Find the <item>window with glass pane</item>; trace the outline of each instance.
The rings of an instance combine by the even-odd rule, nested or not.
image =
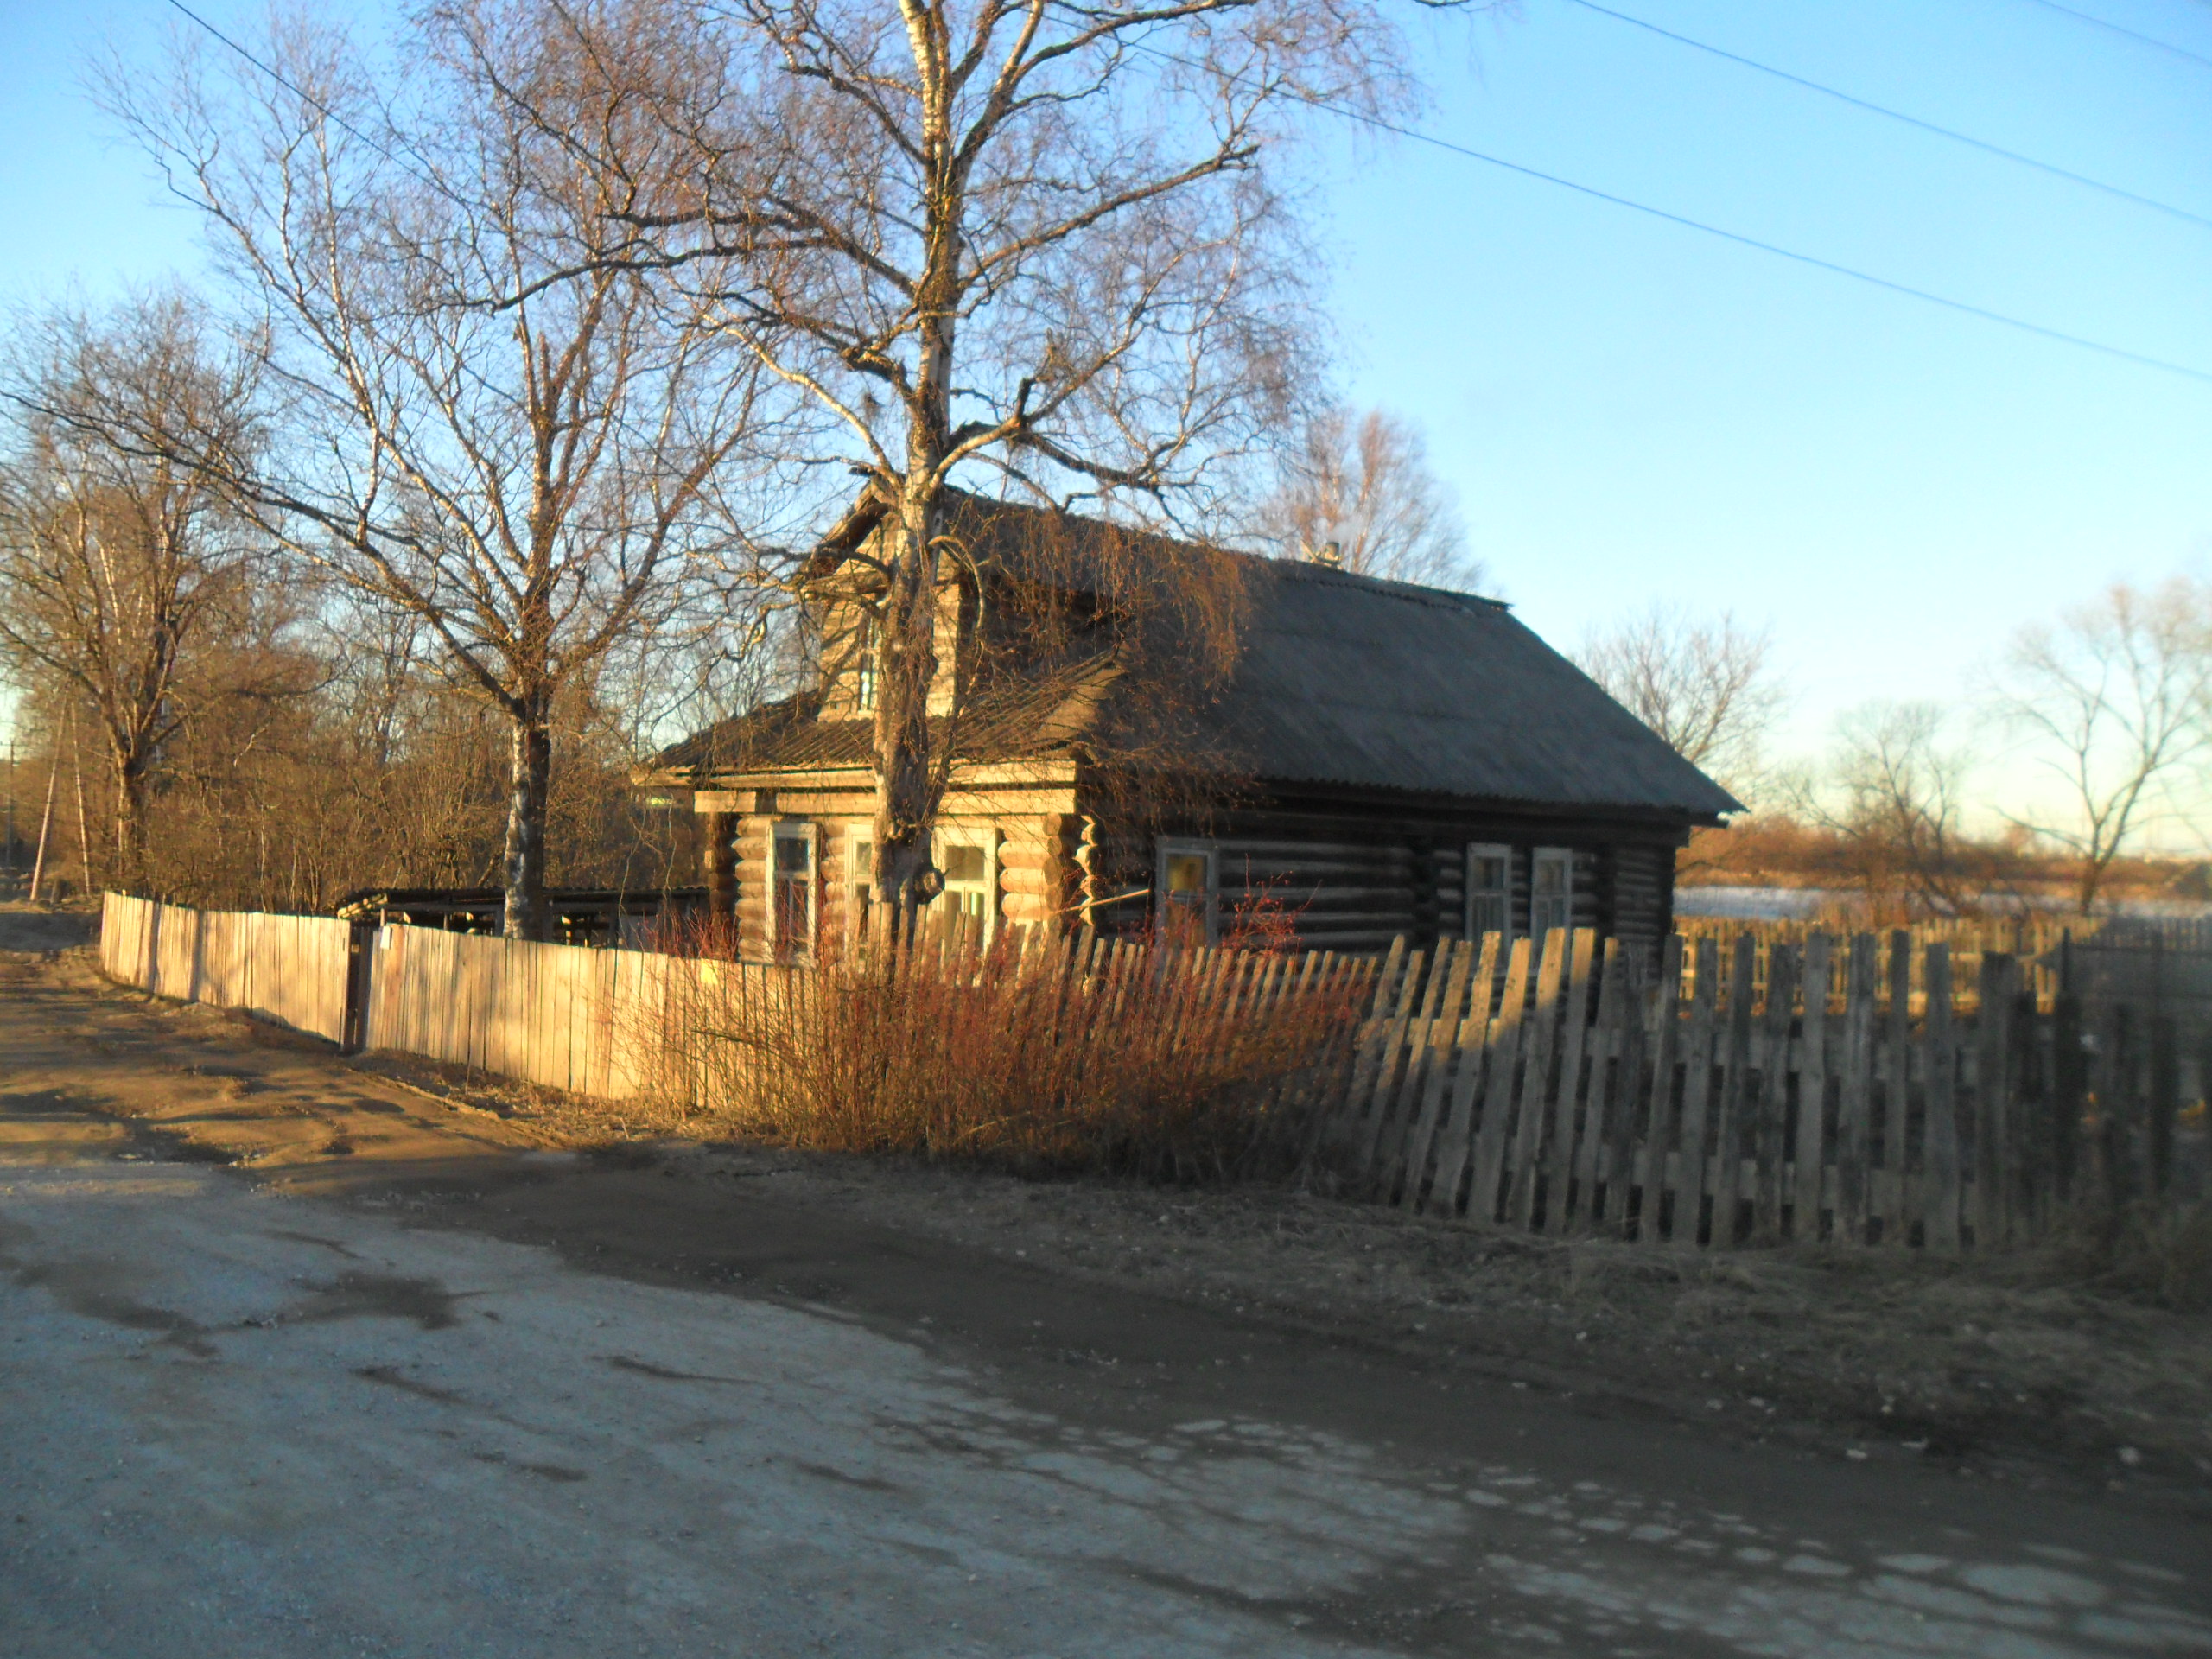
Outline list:
[[[1471,843],[1466,851],[1465,885],[1466,910],[1465,928],[1467,938],[1477,939],[1488,933],[1507,934],[1510,931],[1511,849],[1504,845]]]
[[[1573,926],[1572,880],[1572,851],[1566,849],[1539,849],[1533,855],[1531,876],[1531,931],[1540,938],[1550,929]]]
[[[1161,931],[1174,943],[1202,944],[1211,943],[1213,929],[1213,855],[1209,849],[1172,847],[1162,848],[1160,881]]]
[[[945,882],[944,898],[960,912],[982,918],[988,914],[988,862],[985,848],[974,844],[948,843],[942,849],[942,869]]]
[[[849,925],[855,938],[866,935],[874,900],[873,872],[874,859],[872,838],[855,837],[848,842],[848,886],[850,895]]]
[[[803,950],[811,947],[813,932],[813,848],[811,833],[806,825],[790,830],[779,829],[772,838],[772,871],[773,938],[779,951]]]

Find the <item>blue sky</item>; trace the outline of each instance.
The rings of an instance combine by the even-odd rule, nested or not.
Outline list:
[[[1421,146],[1332,141],[1320,194],[1350,393],[1417,420],[1498,582],[1532,624],[1557,642],[1656,597],[1770,625],[1799,702],[1789,742],[1814,747],[1835,710],[1875,696],[1958,697],[2013,627],[2120,578],[2212,569],[2212,384],[2158,373],[1950,313]],[[2212,230],[2117,201],[1725,64],[1564,0],[1527,0],[1515,15],[1427,24],[1428,131],[1609,191],[1970,302],[2212,372]],[[1616,10],[2212,217],[2212,65],[2145,46],[2035,0],[1814,0],[1762,7],[1708,0],[1607,0]],[[75,281],[89,294],[196,264],[195,230],[78,92],[81,56],[103,36],[145,51],[177,18],[156,0],[92,0],[69,8],[0,0],[1,299],[38,298]],[[2066,0],[2069,5],[2212,60],[2212,4],[2203,0]],[[223,26],[250,27],[257,6],[212,0],[194,7]]]

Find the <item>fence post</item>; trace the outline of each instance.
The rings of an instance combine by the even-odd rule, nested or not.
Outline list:
[[[1458,1211],[1459,1184],[1471,1155],[1479,1090],[1485,1076],[1490,1044],[1492,1001],[1500,968],[1501,934],[1494,932],[1483,935],[1479,958],[1470,986],[1466,1014],[1456,1037],[1459,1066],[1452,1084],[1448,1112],[1439,1132],[1435,1174],[1421,1208],[1428,1213],[1451,1216]]]
[[[1587,1083],[1580,1139],[1576,1147],[1571,1178],[1575,1199],[1574,1231],[1590,1233],[1602,1219],[1599,1199],[1602,1152],[1608,1141],[1612,1119],[1619,1111],[1616,1102],[1617,1056],[1624,1052],[1624,995],[1635,952],[1622,950],[1617,938],[1604,941],[1597,1006],[1586,1045]]]
[[[2077,997],[2063,988],[2054,1003],[2050,1080],[2051,1122],[2050,1147],[2051,1210],[2076,1200],[2080,1136],[2088,1092],[2088,1058],[2083,1044],[2082,1012]]]
[[[1638,950],[1621,950],[1608,970],[1619,978],[1612,1019],[1612,1064],[1605,1090],[1606,1146],[1605,1166],[1600,1173],[1604,1201],[1601,1208],[1593,1198],[1590,1217],[1594,1226],[1611,1224],[1615,1234],[1625,1237],[1636,1181],[1635,1160],[1639,1106],[1645,1099],[1646,1021],[1647,1018],[1646,955]],[[1662,1077],[1655,1072],[1650,1084],[1649,1123],[1662,1124],[1662,1091],[1671,1091],[1671,1075]],[[1661,960],[1679,976],[1679,939],[1670,939]],[[1674,998],[1663,997],[1665,1017],[1672,1018]]]
[[[1976,1201],[1973,1218],[1975,1247],[1986,1252],[2009,1241],[2011,1152],[2015,1141],[2010,1129],[2017,1084],[2011,1065],[2014,1046],[2011,1037],[2018,965],[2012,956],[1986,951],[1981,959],[1973,1124]]]
[[[1388,1046],[1384,1039],[1395,1008],[1391,999],[1402,995],[1407,944],[1403,935],[1395,938],[1378,973],[1373,978],[1358,1035],[1349,1084],[1338,1114],[1338,1136],[1346,1146],[1354,1146],[1364,1106],[1374,1087],[1376,1071],[1388,1057]]]
[[[2099,1199],[2107,1215],[2116,1215],[2131,1194],[2133,1188],[2127,1112],[2133,1033],[2127,1005],[2116,1001],[2107,1007],[2100,1024],[2103,1027],[2092,1071],[2093,1092],[2097,1102]]]
[[[1424,952],[1415,950],[1406,957],[1404,974],[1391,1014],[1383,1026],[1370,1100],[1365,1110],[1365,1126],[1355,1144],[1357,1150],[1352,1173],[1355,1179],[1365,1179],[1374,1168],[1382,1146],[1381,1138],[1400,1076],[1399,1059],[1420,996],[1427,983],[1423,970],[1427,959]]]
[[[2150,1023],[2148,1115],[2146,1147],[2148,1196],[2156,1201],[2164,1202],[2171,1190],[2175,1128],[2179,1103],[2179,1071],[2177,1033],[2172,1017],[2155,1013]]]
[[[1783,1181],[1783,1132],[1789,1109],[1789,1029],[1796,1020],[1796,988],[1798,984],[1798,948],[1796,944],[1770,944],[1767,949],[1767,1005],[1762,1024],[1756,1109],[1752,1122],[1752,1236],[1756,1239],[1780,1239],[1783,1235],[1783,1198],[1788,1191]]]
[[[1488,1032],[1482,1112],[1478,1135],[1474,1174],[1466,1211],[1467,1220],[1486,1226],[1497,1223],[1504,1178],[1508,1134],[1528,996],[1532,941],[1525,935],[1513,940],[1498,1015]]]
[[[1923,1223],[1925,1244],[1931,1250],[1955,1254],[1961,1246],[1961,1179],[1957,1115],[1958,1049],[1956,1046],[1949,946],[1940,943],[1929,945],[1926,954],[1926,998],[1923,1033],[1927,1062]]]
[[[1717,1140],[1717,1165],[1713,1179],[1710,1239],[1713,1249],[1734,1244],[1744,1196],[1741,1192],[1745,1141],[1751,1104],[1751,1083],[1756,998],[1757,939],[1746,931],[1738,935],[1733,953],[1730,979],[1727,1036]]]
[[[1832,976],[1833,939],[1821,932],[1806,942],[1802,982],[1803,1008],[1794,1142],[1796,1159],[1791,1200],[1791,1235],[1802,1243],[1820,1239],[1826,1141],[1828,1008]],[[1788,1029],[1784,1024],[1785,1062]],[[1781,1084],[1786,1089],[1787,1066]]]
[[[1413,1073],[1409,1066],[1406,1111],[1410,1127],[1400,1140],[1383,1180],[1381,1196],[1387,1201],[1418,1208],[1455,1055],[1460,1055],[1464,1026],[1461,1009],[1465,999],[1475,947],[1473,941],[1462,939],[1451,947],[1449,970],[1441,976],[1445,988],[1440,1001],[1433,992],[1429,1002],[1430,1015],[1420,1051],[1424,1058],[1418,1103],[1413,1097]]]
[[[1886,1033],[1890,1073],[1885,1087],[1881,1157],[1888,1189],[1882,1209],[1882,1243],[1900,1246],[1909,1243],[1912,1211],[1909,1148],[1911,1070],[1910,1010],[1912,942],[1910,931],[1896,929],[1890,936],[1888,973],[1890,995]]]
[[[1507,1208],[1508,1221],[1526,1231],[1534,1226],[1539,1177],[1559,1034],[1560,994],[1571,950],[1566,929],[1548,929],[1542,941],[1535,1012],[1520,1091],[1519,1121],[1515,1140]]]
[[[1543,1231],[1555,1236],[1566,1231],[1573,1192],[1573,1174],[1584,1063],[1589,1046],[1591,1011],[1589,995],[1594,940],[1593,930],[1577,928],[1568,937],[1570,963],[1561,1003],[1556,1099],[1544,1178]]]
[[[1713,1048],[1719,953],[1717,942],[1708,937],[1698,939],[1691,1020],[1684,1040],[1686,1073],[1681,1127],[1679,1166],[1669,1240],[1683,1249],[1699,1246],[1707,1171],[1707,1151],[1708,1112],[1711,1101],[1713,1065]]]

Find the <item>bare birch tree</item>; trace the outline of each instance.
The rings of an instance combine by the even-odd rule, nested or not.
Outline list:
[[[165,102],[152,103],[126,75],[111,76],[107,99],[160,160],[178,193],[208,216],[226,270],[263,319],[270,378],[286,391],[284,442],[261,456],[226,456],[222,481],[286,550],[423,626],[454,681],[499,709],[510,732],[505,928],[510,938],[541,933],[554,703],[616,645],[662,618],[686,575],[731,539],[722,492],[739,443],[749,435],[758,370],[609,254],[606,240],[658,181],[625,85],[603,77],[547,8],[514,5],[473,13],[467,40],[435,13],[401,40],[387,73],[339,30],[280,15],[251,61],[208,71],[192,50],[181,51]],[[622,153],[629,175],[598,163],[608,149]]]
[[[54,707],[79,709],[105,759],[112,798],[114,879],[137,891],[147,880],[149,806],[166,751],[189,723],[281,692],[289,666],[270,651],[254,613],[268,607],[264,547],[192,457],[207,443],[237,456],[256,454],[256,386],[251,364],[223,354],[204,337],[204,320],[187,301],[169,296],[130,303],[106,320],[62,312],[29,327],[16,340],[5,391],[18,417],[18,447],[0,472],[0,660],[18,688]]]
[[[669,47],[685,29],[649,3],[569,12],[605,57],[678,63],[686,90],[664,107],[696,156],[683,188],[620,211],[640,263],[657,264],[715,305],[725,335],[838,423],[841,448],[887,511],[868,585],[875,650],[876,891],[883,903],[909,906],[928,890],[931,825],[947,781],[961,687],[950,722],[928,713],[946,640],[973,607],[943,605],[942,589],[972,556],[949,532],[947,493],[963,467],[1033,499],[1061,504],[1105,497],[1122,512],[1202,520],[1219,462],[1250,454],[1294,414],[1313,356],[1306,299],[1313,258],[1281,186],[1285,145],[1315,106],[1377,111],[1406,92],[1398,40],[1378,0],[1193,0],[1111,5],[1035,0],[903,0],[895,9],[840,0],[735,0],[708,9],[684,54]]]
[[[2069,608],[2056,625],[2028,626],[2018,634],[1998,673],[1997,705],[2001,716],[2027,736],[2039,763],[2060,783],[2063,811],[2017,817],[2014,821],[2071,851],[2075,861],[2073,901],[2082,915],[2092,913],[2113,861],[2167,809],[2166,789],[2184,769],[2212,749],[2212,586],[2177,577],[2148,591],[2116,582],[2094,601]]]
[[[1676,606],[1660,603],[1586,634],[1573,654],[1576,663],[1611,695],[1689,760],[1736,793],[1754,793],[1760,779],[1765,743],[1787,704],[1787,693],[1770,671],[1771,639],[1768,631],[1745,628],[1729,613],[1701,620]]]
[[[1875,702],[1848,711],[1837,720],[1835,742],[1822,778],[1800,780],[1796,810],[1807,820],[1834,834],[1844,845],[1851,876],[1873,901],[1902,899],[1910,912],[1955,916],[1980,903],[1987,873],[1977,851],[1961,831],[1968,758],[1951,740],[1944,710],[1934,703]]]
[[[1307,420],[1300,442],[1281,461],[1280,480],[1260,510],[1258,533],[1281,557],[1329,558],[1351,572],[1423,585],[1475,592],[1487,578],[1484,565],[1470,553],[1456,505],[1428,466],[1424,442],[1417,429],[1387,411],[1373,408],[1356,417],[1339,407],[1325,407]]]

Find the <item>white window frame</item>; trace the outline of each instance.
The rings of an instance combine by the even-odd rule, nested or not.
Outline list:
[[[867,915],[872,900],[865,904],[861,896],[862,887],[873,888],[874,825],[849,825],[845,839],[845,901],[849,949],[860,944],[865,933]]]
[[[987,946],[995,939],[999,926],[1000,896],[999,833],[995,828],[964,829],[957,826],[939,830],[934,838],[933,861],[941,872],[946,868],[945,852],[952,847],[971,847],[980,849],[983,855],[982,897],[983,944]],[[948,881],[945,894],[957,891]]]
[[[774,822],[770,830],[765,925],[771,953],[781,955],[788,944],[795,953],[811,953],[819,937],[819,903],[821,883],[819,825],[810,820]],[[786,941],[780,937],[780,889],[783,880],[776,843],[780,841],[802,842],[808,847],[806,938],[802,941]]]
[[[1494,897],[1500,902],[1501,926],[1496,930],[1509,940],[1514,936],[1513,916],[1514,849],[1503,843],[1471,842],[1466,845],[1463,869],[1463,935],[1471,941],[1478,941],[1491,930],[1477,928],[1475,909],[1478,899]],[[1496,859],[1501,862],[1504,874],[1502,887],[1478,889],[1473,881],[1478,860]]]
[[[1155,930],[1164,941],[1169,935],[1170,898],[1167,883],[1167,868],[1171,857],[1199,856],[1205,861],[1205,877],[1204,910],[1205,943],[1210,946],[1219,942],[1219,861],[1217,847],[1206,841],[1163,838],[1158,843],[1155,863]]]
[[[1538,847],[1532,849],[1529,878],[1529,932],[1541,943],[1552,923],[1539,921],[1538,905],[1554,901],[1562,907],[1563,916],[1555,925],[1570,931],[1573,925],[1573,849],[1567,847]],[[1562,871],[1560,887],[1557,895],[1545,895],[1541,889],[1540,872],[1548,865],[1557,865]]]

